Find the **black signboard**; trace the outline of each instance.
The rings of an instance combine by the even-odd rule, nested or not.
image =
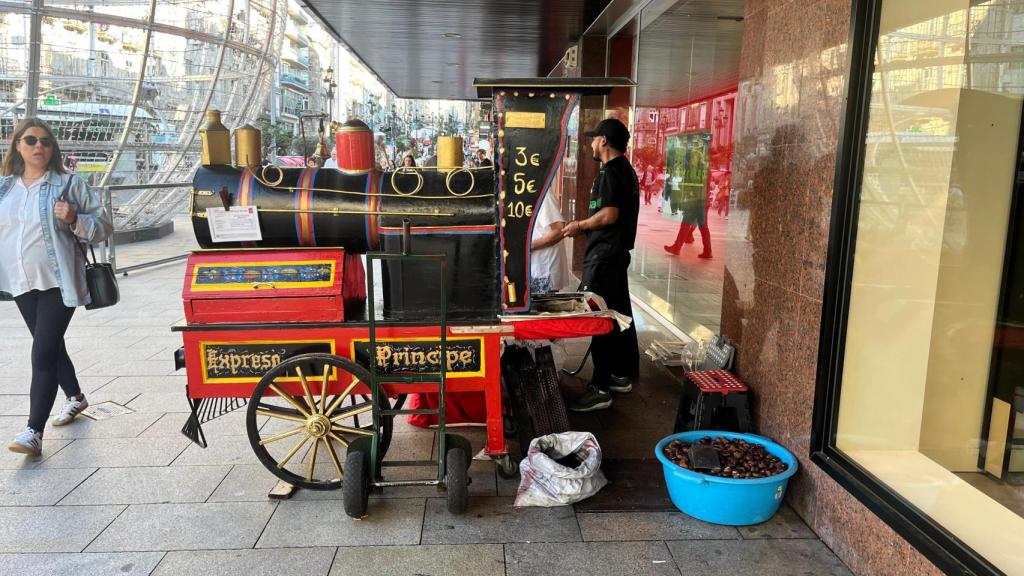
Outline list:
[[[377,370],[383,373],[431,373],[440,371],[441,346],[439,340],[377,340],[376,356]],[[446,344],[447,366],[447,373],[469,375],[482,375],[483,370],[482,339],[449,339]],[[356,361],[365,366],[369,364],[369,353],[370,345],[368,341],[354,341]]]
[[[528,312],[530,308],[529,282],[530,278],[530,246],[535,214],[551,186],[565,153],[569,117],[578,100],[576,92],[535,91],[527,89],[502,89],[493,93],[498,127],[498,168],[501,227],[503,298],[503,309],[507,312]]]
[[[241,379],[245,380],[262,378],[265,373],[285,360],[294,356],[309,353],[332,353],[332,346],[330,341],[301,341],[295,342],[246,343],[200,343],[201,348],[203,371],[206,381],[228,380]]]

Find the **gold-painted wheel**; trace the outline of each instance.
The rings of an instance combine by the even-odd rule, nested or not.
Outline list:
[[[298,355],[285,361],[266,373],[254,390],[247,409],[247,430],[250,443],[257,457],[271,473],[292,485],[310,489],[328,490],[341,488],[344,475],[343,465],[349,444],[359,437],[371,437],[373,433],[372,410],[390,408],[386,395],[380,394],[375,398],[355,391],[358,385],[369,381],[370,375],[364,368],[344,358],[324,353]],[[380,422],[380,453],[382,458],[390,441],[393,417],[381,417]]]

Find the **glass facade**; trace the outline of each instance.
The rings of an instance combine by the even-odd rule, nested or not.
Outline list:
[[[1024,0],[931,3],[902,0],[882,1],[863,150],[864,154],[834,446],[889,491],[918,510],[1006,574],[1024,574],[1020,542],[1024,524],[1024,357],[1021,350],[1024,315],[1024,231],[1020,225],[1022,114],[1024,102]]]
[[[199,157],[197,131],[204,124],[206,108],[222,109],[225,125],[238,126],[254,120],[261,111],[278,62],[286,14],[286,0],[240,0],[232,2],[201,0],[152,1],[134,0],[98,5],[71,1],[47,0],[40,2],[8,2],[0,18],[0,153],[5,153],[14,124],[27,115],[39,116],[55,129],[68,165],[94,185],[165,183],[187,181]],[[165,191],[135,193],[115,200],[118,229],[140,227],[166,221],[182,204],[185,195]]]
[[[640,224],[630,271],[630,290],[635,297],[682,332],[704,339],[719,331],[730,211],[740,199],[732,175],[737,90],[745,4],[742,0],[724,0],[697,14],[687,1],[652,2],[626,21],[610,19],[597,32],[606,35],[583,40],[583,76],[592,75],[596,69],[609,76],[632,78],[638,85],[634,88],[616,88],[600,104],[584,98],[579,118],[583,126],[592,126],[605,117],[619,118],[630,127],[632,137],[628,154],[640,180],[641,198]],[[565,178],[587,182],[595,171],[585,162]],[[567,215],[575,212],[572,206],[562,206]],[[612,12],[621,3],[613,2]]]

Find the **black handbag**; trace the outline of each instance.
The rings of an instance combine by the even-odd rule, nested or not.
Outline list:
[[[119,290],[112,265],[108,263],[102,263],[97,260],[92,244],[88,246],[93,258],[91,263],[81,243],[76,237],[74,241],[81,252],[85,261],[86,283],[92,301],[84,307],[88,310],[97,309],[112,306],[119,302]],[[70,176],[60,196],[60,200],[64,201],[71,182]]]
[[[89,247],[93,262],[90,262],[81,242],[75,241],[81,251],[86,262],[86,282],[92,301],[84,307],[88,310],[97,309],[112,306],[119,302],[119,290],[113,268],[111,264],[97,261],[94,250],[90,243]]]

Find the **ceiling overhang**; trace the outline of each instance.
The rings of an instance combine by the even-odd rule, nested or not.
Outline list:
[[[577,41],[610,0],[563,0],[555,1],[509,0],[302,0],[336,38],[342,41],[400,98],[477,99],[477,91],[472,81],[477,77],[504,78],[545,76],[558,64],[567,48]]]

